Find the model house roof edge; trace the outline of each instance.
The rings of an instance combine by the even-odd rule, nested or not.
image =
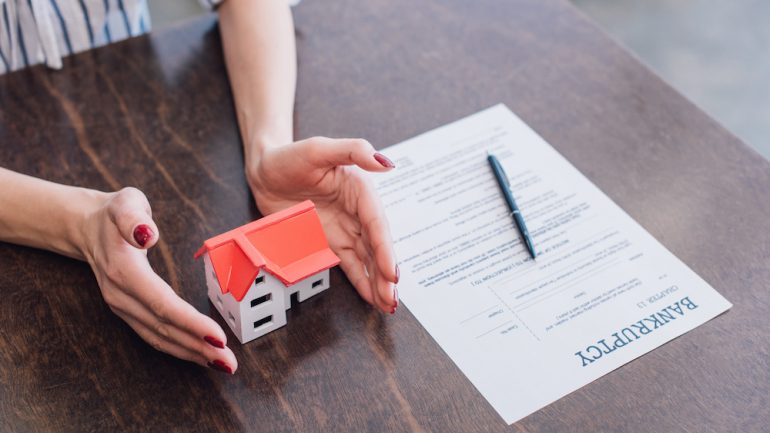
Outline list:
[[[223,295],[230,294],[237,302],[241,302],[246,295],[248,294],[249,290],[248,288],[241,293],[239,298],[236,294],[233,290],[229,290],[229,281],[227,288],[220,286],[220,290]],[[261,270],[262,269],[258,267],[252,275],[251,280],[254,280]]]
[[[278,223],[282,221],[315,209],[314,203],[308,199],[296,205],[291,207],[264,217],[260,219],[207,239],[194,255],[195,260],[208,250],[216,248],[237,238],[239,234],[243,236],[254,231],[265,228]],[[260,266],[257,262],[253,264]]]
[[[291,268],[296,266],[299,267],[307,265],[304,263],[296,262],[286,267],[273,270],[268,266],[264,267],[266,271],[277,278],[287,287],[294,285],[307,278],[318,273],[332,268],[340,263],[340,258],[329,248],[317,252],[310,256],[305,260],[321,260],[323,264],[312,268],[313,272],[304,272],[298,276],[291,278],[287,278],[287,274],[290,274]]]

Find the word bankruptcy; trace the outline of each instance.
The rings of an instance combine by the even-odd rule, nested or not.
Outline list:
[[[608,344],[606,339],[599,340],[593,345],[588,346],[583,350],[576,352],[575,355],[582,361],[582,368],[613,352],[637,340],[672,321],[676,320],[677,316],[684,316],[688,310],[694,310],[698,308],[698,305],[691,301],[689,297],[685,297],[671,305],[667,306],[661,310],[646,317],[617,332],[610,334],[614,339],[613,344]]]

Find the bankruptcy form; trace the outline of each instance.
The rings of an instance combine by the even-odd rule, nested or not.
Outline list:
[[[389,219],[401,271],[399,292],[402,301],[508,425],[728,310],[732,305],[649,234],[504,105],[498,105],[383,150],[399,168],[374,178]],[[488,152],[497,156],[507,173],[513,193],[532,236],[538,256],[533,261],[521,240],[486,158]]]

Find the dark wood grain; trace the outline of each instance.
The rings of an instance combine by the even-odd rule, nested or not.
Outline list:
[[[13,432],[192,431],[447,432],[554,431],[660,432],[769,431],[770,415],[770,165],[623,51],[564,2],[553,0],[369,0],[306,1],[295,9],[300,69],[296,113],[296,135],[363,136],[381,148],[502,101],[510,107],[659,240],[736,305],[728,313],[663,346],[511,426],[504,423],[406,309],[386,318],[361,301],[339,270],[332,271],[332,290],[289,311],[289,325],[243,347],[233,347],[241,367],[233,377],[192,365],[151,350],[103,304],[95,280],[86,264],[41,251],[0,243],[0,430]],[[204,238],[259,217],[243,176],[240,143],[214,18],[207,18],[67,59],[63,72],[51,72],[38,67],[0,77],[0,166],[59,182],[109,190],[132,184],[149,195],[164,242],[149,254],[155,269],[190,303],[223,323],[207,300],[202,268],[191,256]]]

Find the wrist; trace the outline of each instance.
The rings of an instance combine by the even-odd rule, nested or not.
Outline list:
[[[247,161],[254,159],[259,159],[264,151],[267,149],[283,145],[293,143],[293,134],[289,131],[273,131],[269,132],[266,131],[252,134],[244,134],[244,151]]]
[[[69,251],[63,251],[64,254],[81,260],[90,261],[92,248],[89,234],[94,228],[95,217],[102,210],[112,194],[100,191],[84,188],[73,187],[66,203],[63,207],[64,223],[64,237]]]
[[[78,259],[85,259],[84,253],[86,220],[87,216],[93,214],[104,202],[108,194],[92,190],[59,184],[0,168],[0,241],[8,242],[47,250]]]
[[[279,131],[272,131],[253,135],[248,139],[244,139],[244,160],[247,179],[251,182],[256,175],[265,152],[272,148],[292,143],[293,141],[293,135],[290,131],[277,132]]]

